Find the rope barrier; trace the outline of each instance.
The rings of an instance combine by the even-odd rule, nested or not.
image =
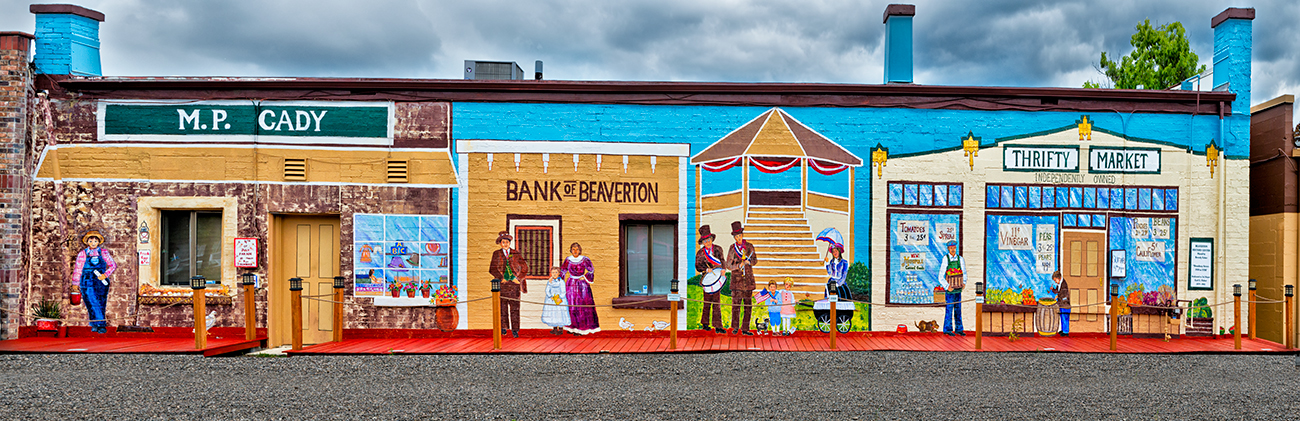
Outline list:
[[[527,301],[511,297],[500,297],[504,300],[516,301],[521,303],[525,303],[543,305],[548,305],[562,307],[568,307],[591,308],[604,307],[623,306],[647,303],[656,301],[660,301],[663,299],[652,299],[627,303],[611,304],[606,305],[604,304],[580,305],[568,304],[561,304]]]

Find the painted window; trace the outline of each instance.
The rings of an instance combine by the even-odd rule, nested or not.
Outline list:
[[[962,186],[958,184],[928,183],[917,182],[890,182],[888,186],[888,205],[893,206],[920,207],[931,208],[949,208],[962,207]]]
[[[1177,252],[1176,225],[1177,217],[1110,217],[1109,221],[1111,225],[1108,235],[1109,250],[1124,250],[1126,258],[1126,277],[1120,280],[1120,290],[1124,297],[1129,297],[1136,293],[1145,300],[1147,294],[1157,293],[1163,286],[1171,292],[1175,290]]]
[[[670,282],[675,274],[676,249],[675,244],[676,223],[623,223],[624,244],[622,254],[625,285],[621,295],[664,295],[670,292]]]
[[[189,286],[190,277],[200,275],[215,282],[221,280],[222,231],[222,213],[218,211],[187,211],[161,211],[162,229],[161,237],[163,242],[158,265],[161,271],[160,280],[161,285]]]
[[[985,276],[990,296],[999,297],[1008,292],[1023,297],[1027,290],[1036,300],[1054,296],[1050,289],[1054,286],[1050,275],[1057,270],[1060,216],[1053,214],[1031,215],[986,215]],[[1088,268],[1082,267],[1068,269],[1082,271]],[[1012,300],[1015,304],[1021,300]]]
[[[552,258],[554,250],[552,227],[518,226],[516,230],[516,248],[530,269],[529,278],[546,279],[549,275],[550,268],[556,265]]]
[[[961,251],[960,233],[961,229],[961,214],[956,212],[914,213],[902,211],[889,213],[889,281],[887,302],[891,304],[934,304],[934,290],[941,285],[939,279],[946,269],[947,243],[957,242],[959,255]]]

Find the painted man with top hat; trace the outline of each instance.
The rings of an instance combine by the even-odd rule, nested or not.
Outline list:
[[[100,246],[104,243],[104,237],[96,230],[90,230],[82,237],[82,242],[86,247],[77,253],[73,273],[79,276],[79,286],[87,311],[90,325],[92,332],[103,334],[107,332],[107,324],[105,308],[110,284],[109,279],[118,267],[108,250]]]
[[[695,263],[697,274],[703,275],[701,279],[701,286],[703,290],[703,304],[700,323],[703,330],[713,330],[717,333],[725,333],[721,318],[720,291],[725,282],[725,256],[722,248],[712,243],[717,236],[712,233],[709,225],[701,225],[698,231],[698,243],[700,247],[696,254]]]
[[[517,338],[520,327],[520,305],[519,300],[521,293],[527,293],[526,277],[529,269],[521,254],[512,248],[513,237],[506,231],[501,231],[495,242],[501,247],[494,251],[490,263],[489,271],[494,280],[501,280],[501,288],[500,295],[503,299],[500,308],[502,333],[509,331]]]
[[[746,241],[743,236],[743,227],[740,221],[735,221],[731,224],[734,243],[728,252],[727,266],[731,271],[732,314],[731,327],[735,332],[745,335],[754,335],[749,330],[755,285],[753,266],[757,264],[757,258],[753,244]]]
[[[940,267],[943,272],[939,278],[939,282],[946,292],[946,307],[944,327],[944,333],[950,336],[958,335],[965,336],[962,320],[960,301],[966,272],[966,264],[963,257],[958,254],[956,241],[952,241],[947,244],[948,253],[943,256]],[[955,327],[953,324],[955,318]]]

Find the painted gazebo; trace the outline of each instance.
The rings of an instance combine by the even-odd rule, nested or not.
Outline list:
[[[849,245],[854,237],[854,173],[863,161],[846,149],[798,121],[781,109],[774,107],[736,129],[691,158],[691,164],[696,165],[697,219],[699,224],[710,224],[719,235],[718,244],[726,247],[731,241],[727,228],[732,221],[744,221],[746,239],[755,244],[760,259],[755,274],[760,288],[770,281],[783,281],[785,277],[792,277],[802,290],[819,291],[825,280],[821,252],[813,234],[827,228],[835,228],[844,235],[847,258],[852,259],[853,251]],[[731,170],[740,166],[740,189],[705,193],[705,177],[735,177]],[[809,168],[817,173],[837,180],[843,178],[844,185],[831,189],[819,184],[809,185]],[[787,171],[798,171],[797,188],[790,188],[796,179]],[[843,194],[828,193],[823,190],[837,190]],[[750,167],[758,170],[761,174],[751,174]]]

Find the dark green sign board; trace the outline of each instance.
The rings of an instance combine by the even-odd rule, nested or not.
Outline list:
[[[127,140],[157,137],[173,138],[178,136],[215,135],[225,138],[248,136],[268,136],[330,138],[391,138],[391,105],[376,103],[361,105],[349,105],[328,103],[258,104],[236,104],[205,102],[169,104],[105,104],[101,110],[102,134],[108,140]]]

